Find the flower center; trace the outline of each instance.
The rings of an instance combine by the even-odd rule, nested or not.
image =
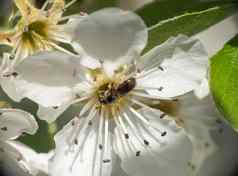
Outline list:
[[[47,38],[48,34],[47,36],[47,26],[48,26],[46,21],[37,21],[33,22],[27,26],[24,26],[23,29],[22,39],[25,41],[31,41],[34,39],[32,38],[38,37],[35,35],[41,36],[39,37]]]
[[[33,50],[38,50],[48,46],[47,42],[49,37],[49,23],[45,20],[37,20],[39,21],[35,21],[27,25],[23,24],[20,23],[19,26],[22,31],[21,40],[24,47]]]
[[[109,82],[99,87],[97,92],[98,100],[102,105],[106,105],[115,103],[118,100],[126,95],[135,88],[136,85],[136,81],[133,77],[126,80],[121,83],[118,84],[114,82]]]
[[[28,26],[29,33],[30,32],[34,32],[40,35],[41,36],[46,38],[47,36],[47,26],[48,26],[46,21],[36,21],[32,23]]]

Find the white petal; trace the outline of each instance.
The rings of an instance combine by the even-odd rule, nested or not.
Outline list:
[[[171,37],[166,41],[160,45],[159,45],[155,47],[149,51],[138,60],[137,67],[141,70],[149,69],[147,68],[153,66],[155,67],[158,66],[166,59],[171,59],[171,58],[173,55],[176,48],[183,48],[189,46],[187,45],[192,45],[195,41],[188,38],[187,36],[181,34],[176,37]]]
[[[1,109],[0,112],[0,140],[6,140],[15,138],[19,136],[23,133],[33,134],[37,131],[38,127],[37,123],[33,116],[30,114],[24,111],[15,109]]]
[[[91,57],[85,53],[83,49],[80,45],[80,44],[76,42],[72,42],[71,44],[73,45],[76,51],[80,54],[81,58],[81,64],[86,67],[89,68],[93,69],[100,68],[101,66],[101,65],[100,61]]]
[[[145,25],[142,19],[138,16],[132,12],[124,11],[120,9],[114,8],[107,8],[93,13],[87,16],[80,21],[74,32],[74,38],[81,46],[86,53],[93,58],[104,61],[105,63],[116,64],[128,63],[137,57],[141,52],[145,46],[147,41],[147,30]]]
[[[146,90],[151,94],[163,97],[175,97],[186,93],[194,90],[199,87],[203,79],[206,78],[206,73],[207,69],[208,61],[207,55],[203,47],[199,41],[194,39],[189,39],[185,41],[180,45],[176,46],[173,51],[174,51],[172,57],[164,59],[160,66],[155,67],[156,70],[144,76],[140,76],[137,82],[138,86],[145,87],[156,88],[158,89],[150,89]]]
[[[34,150],[27,146],[19,142],[12,141],[7,143],[9,144],[9,145],[18,151],[18,152],[21,156],[21,160],[18,161],[18,164],[23,168],[28,169],[28,171],[26,171],[32,175],[36,175],[40,174],[43,175],[47,175],[48,173],[48,163],[49,159],[53,156],[53,152],[45,153],[36,153]]]
[[[203,176],[211,175],[218,176],[224,176],[233,175],[233,173],[236,173],[237,169],[237,165],[238,161],[237,157],[233,157],[238,155],[237,146],[238,148],[238,136],[236,132],[232,130],[232,128],[227,124],[223,123],[221,127],[222,127],[222,131],[215,131],[211,134],[219,148],[216,152],[215,154],[210,157],[203,163],[203,167],[200,170],[200,175]]]
[[[202,166],[203,162],[211,155],[216,151],[217,147],[211,135],[211,131],[218,128],[217,119],[217,114],[215,110],[215,107],[212,101],[211,97],[206,97],[208,98],[202,100],[198,100],[193,94],[189,94],[185,96],[180,100],[181,106],[179,112],[179,118],[181,118],[183,122],[183,126],[185,130],[187,135],[191,141],[193,145],[193,153],[190,166],[190,172],[195,175],[196,175]]]
[[[10,78],[3,76],[5,75],[12,71],[12,61],[10,59],[10,54],[6,53],[4,53],[3,56],[0,68],[0,83],[3,90],[7,93],[9,97],[15,101],[19,102],[22,98],[21,95],[17,94],[17,91],[15,85],[14,87],[14,82],[11,80],[14,78]]]
[[[24,158],[25,159],[17,149],[8,143],[4,142],[4,143],[0,141],[0,146],[1,150],[0,154],[1,168],[1,175],[3,170],[4,174],[5,175],[13,175],[26,176],[30,176],[30,174],[31,172],[34,176],[35,175],[35,171],[34,174],[29,167],[29,165],[25,162]]]
[[[86,131],[81,131],[77,136],[76,132],[79,127],[84,124],[79,124],[84,120],[80,120],[77,118],[75,118],[64,127],[55,137],[56,146],[55,155],[53,160],[50,164],[49,171],[52,176],[63,176],[68,175],[77,176],[79,173],[86,176],[92,176],[92,172],[94,165],[93,166],[94,161],[96,162],[95,171],[95,176],[99,175],[99,164],[100,162],[98,157],[94,158],[94,151],[99,149],[99,148],[96,142],[97,140],[96,138],[98,134],[94,131],[96,130],[94,124],[90,127],[89,131],[88,136]],[[102,163],[102,175],[109,176],[111,175],[112,166],[112,162],[107,163]],[[83,141],[85,134],[87,136],[84,144],[83,147],[80,147]],[[111,157],[111,153],[106,154]]]
[[[39,106],[38,110],[37,115],[40,119],[45,120],[49,123],[51,123],[55,121],[70,105],[71,104],[64,104],[66,105],[51,107],[44,107],[39,105]]]
[[[207,78],[203,79],[199,87],[197,89],[196,88],[194,92],[196,96],[200,99],[204,98],[209,95],[210,91],[208,80],[206,79]]]
[[[21,97],[23,96],[17,92],[17,89],[15,85],[14,79],[10,78],[1,78],[1,82],[0,80],[1,83],[0,83],[3,90],[11,99],[17,102],[19,102],[25,97]]]
[[[162,122],[151,120],[160,117],[149,110],[145,110],[142,114],[147,118],[151,119],[150,122],[158,129],[167,131],[167,135],[162,138],[158,132],[154,132],[148,127],[147,129],[152,132],[154,136],[155,136],[159,139],[161,143],[157,141],[150,135],[143,130],[137,133],[142,139],[146,139],[149,143],[149,145],[141,144],[130,129],[127,128],[129,136],[126,140],[122,133],[122,136],[119,135],[119,128],[116,128],[115,133],[116,134],[114,146],[115,146],[115,150],[122,160],[122,167],[128,175],[141,176],[149,175],[150,176],[157,176],[159,172],[160,174],[165,176],[178,175],[185,175],[186,171],[187,162],[189,158],[190,150],[189,145],[189,141],[185,138],[185,134],[181,131],[175,130],[170,124]],[[135,154],[140,151],[140,156]],[[137,130],[141,130],[141,128],[137,126]],[[135,118],[130,116],[131,119]],[[135,125],[139,125],[137,124],[134,122]],[[129,147],[128,142],[131,146]]]
[[[32,100],[41,105],[46,107],[59,106],[62,104],[69,102],[76,97],[72,91],[72,87],[78,83],[81,79],[81,74],[82,70],[80,66],[80,58],[70,56],[60,52],[54,52],[42,52],[32,56],[28,57],[24,62],[17,66],[15,71],[18,75],[15,80],[15,85],[19,94]]]

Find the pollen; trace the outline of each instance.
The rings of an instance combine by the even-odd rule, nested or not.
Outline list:
[[[109,118],[110,118],[114,117],[113,112],[118,112],[126,106],[129,102],[130,93],[132,92],[136,85],[136,81],[135,78],[131,77],[128,78],[124,73],[125,71],[126,70],[122,69],[114,74],[111,78],[102,70],[104,69],[95,69],[93,70],[89,70],[88,75],[89,79],[93,81],[94,93],[94,97],[96,97],[96,104],[98,105],[97,108],[102,110],[106,112],[107,113]]]

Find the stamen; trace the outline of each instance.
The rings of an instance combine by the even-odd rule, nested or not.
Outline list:
[[[121,143],[123,152],[124,152],[129,159],[130,155],[131,154],[128,154],[126,147],[127,145],[130,153],[131,152],[134,153],[132,152],[136,151],[136,147],[133,144],[131,145],[129,140],[125,139],[124,136],[125,134],[129,134],[125,131],[127,130],[123,128],[126,128],[122,126],[124,126],[123,121],[120,120],[120,123],[118,119],[120,119],[117,116],[113,116],[115,117],[115,123],[118,128],[119,129],[115,131],[116,135],[117,135],[119,139],[118,143],[120,140]],[[120,144],[116,144],[118,145]]]
[[[138,90],[144,90],[149,89],[161,91],[165,88],[161,86],[159,87],[151,87],[141,86],[137,86],[133,89]]]
[[[95,117],[97,112],[94,107],[90,112],[86,119],[84,120],[82,128],[78,127],[78,130],[76,127],[76,132],[74,129],[73,133],[76,134],[71,136],[75,139],[73,141],[75,145],[78,145],[78,141],[81,141],[81,138],[83,138],[81,144],[80,142],[80,146],[79,146],[76,154],[71,164],[70,168],[71,172],[79,155],[81,150],[82,150],[85,143],[88,137],[90,130],[88,125],[87,125],[89,121],[90,121]],[[84,135],[82,134],[87,133]]]
[[[107,118],[105,118],[105,122],[104,133],[104,152],[105,150],[104,154],[104,156],[106,151],[106,155],[108,150],[110,140],[109,131],[109,119]],[[111,160],[108,158],[104,159],[103,160],[104,163],[109,163]]]
[[[42,7],[41,8],[42,11],[44,11],[50,2],[52,0],[46,0]]]
[[[144,149],[150,153],[154,153],[152,151],[147,149],[147,147],[145,147],[145,145],[144,141],[141,137],[143,136],[137,128],[136,128],[134,124],[130,119],[127,114],[127,112],[126,114],[124,111],[123,116],[126,120],[129,126],[129,127],[131,130],[134,136]],[[147,141],[146,144],[148,144]],[[136,153],[137,155],[137,152]]]
[[[149,119],[147,119],[140,114],[134,109],[131,107],[129,107],[129,110],[139,119],[144,123],[147,125],[150,125],[150,122],[147,120]]]
[[[131,113],[132,112],[135,116],[136,117],[140,120],[146,125],[147,125],[147,128],[151,127],[152,128],[161,134],[161,136],[163,136],[167,134],[166,132],[162,131],[156,127],[153,123],[151,123],[144,117],[140,114],[134,109],[130,107],[129,109]]]
[[[86,124],[94,118],[97,112],[96,108],[94,107],[96,106],[93,106],[88,115],[83,122],[83,126],[79,125],[80,124],[76,125],[74,124],[76,123],[75,120],[72,124],[72,126],[76,126],[75,129],[76,130],[73,130],[71,135],[68,137],[70,137],[68,141],[68,142],[70,146],[73,142],[71,141],[74,141],[75,137],[76,139],[82,130],[83,132],[87,127],[87,125]],[[79,119],[81,117],[77,117],[79,121]]]
[[[141,72],[136,76],[136,79],[138,79],[148,76],[148,75],[153,73],[154,72],[158,70],[158,68],[154,67],[156,68],[153,68],[147,71]]]
[[[118,125],[118,130],[115,130],[115,137],[119,139],[118,141],[117,139],[115,146],[119,152],[119,146],[122,147],[122,153],[123,151],[128,159],[130,156],[128,153],[126,146],[128,146],[128,150],[129,148],[130,152],[134,152],[133,151],[130,145],[129,144],[128,140],[125,140],[124,136],[123,138],[123,133],[119,126]]]
[[[161,141],[160,140],[157,135],[153,134],[151,130],[155,130],[153,128],[149,128],[144,125],[145,124],[138,123],[139,125],[137,126],[141,127],[138,129],[141,130],[143,129],[143,132],[140,132],[143,133],[144,132],[145,133],[149,134],[147,135],[149,136],[160,145],[165,144]]]
[[[86,95],[83,97],[75,100],[71,103],[74,104],[79,103],[83,101],[91,98],[91,95]],[[91,101],[90,100],[90,102],[91,102]],[[81,109],[81,111],[82,111],[82,110]]]
[[[102,157],[103,153],[101,152],[100,152],[98,157],[98,150],[99,151],[97,147],[98,146],[102,143],[102,133],[104,122],[104,111],[100,111],[99,114],[100,112],[99,122],[97,135],[96,140],[96,144],[94,152],[94,155],[92,169],[92,176],[96,175],[95,174],[95,170],[97,165],[96,164],[98,158],[99,157],[99,175],[101,176],[102,172]],[[100,150],[102,150],[101,148]]]
[[[45,42],[43,43],[47,43],[46,44],[51,46],[58,50],[63,52],[72,56],[76,56],[77,55],[72,52],[62,47],[51,41],[47,40],[46,40],[41,36],[35,32],[33,30],[32,32],[33,34],[43,41]]]
[[[152,99],[167,100],[172,100],[172,98],[167,98],[154,95],[150,95],[148,94],[135,91],[131,92],[131,94],[139,97],[147,98]]]
[[[14,59],[12,63],[11,62],[11,67],[13,67],[23,58],[20,58],[22,51],[21,39],[18,39],[16,42],[16,44],[14,48],[12,49],[11,54],[13,57],[14,55]]]

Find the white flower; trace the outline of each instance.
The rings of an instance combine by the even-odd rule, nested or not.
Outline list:
[[[20,161],[15,165],[14,166],[12,162],[9,162],[5,161],[5,170],[11,175],[22,175],[19,173],[22,173],[24,175],[30,175],[43,176],[47,176],[48,174],[48,164],[50,160],[53,156],[53,151],[52,151],[48,153],[36,153],[34,150],[27,146],[22,143],[14,141],[11,141],[7,143],[17,150],[24,160]],[[27,172],[24,172],[19,165],[25,168],[26,169],[27,167]]]
[[[4,163],[6,160],[10,160],[10,162],[14,165],[17,163],[26,173],[31,171],[30,170],[29,165],[26,160],[25,156],[18,150],[18,148],[13,145],[11,141],[15,139],[24,133],[33,134],[37,131],[38,127],[37,123],[32,115],[24,111],[16,109],[12,109],[8,108],[10,109],[0,109],[0,161]]]
[[[202,127],[206,125],[206,118],[201,113],[190,111],[190,106],[184,106],[182,95],[195,91],[197,95],[207,94],[198,90],[206,77],[206,72],[208,61],[207,54],[199,41],[182,35],[175,38],[173,37],[161,45],[156,47],[144,55],[140,56],[147,42],[147,29],[143,21],[134,13],[110,8],[93,13],[81,20],[75,31],[74,40],[80,39],[80,47],[74,43],[75,48],[85,55],[80,59],[58,52],[43,52],[29,57],[22,63],[16,67],[15,71],[17,76],[13,76],[11,82],[17,89],[13,94],[21,95],[17,99],[26,97],[38,103],[40,108],[38,113],[41,118],[49,122],[53,121],[72,104],[79,103],[80,107],[78,115],[60,132],[56,136],[56,155],[50,171],[52,175],[77,175],[83,170],[84,175],[110,175],[112,170],[116,152],[122,160],[122,167],[128,173],[141,174],[147,172],[153,168],[159,169],[149,175],[156,175],[161,171],[168,175],[178,172],[183,172],[180,166],[188,164],[179,161],[179,157],[161,155],[160,152],[176,144],[183,135],[184,131],[177,127],[173,120],[175,118],[176,122],[184,128],[187,134],[192,140],[197,139],[201,141],[199,149],[194,152],[195,156],[189,164],[191,171],[196,173],[204,159],[203,155],[197,157],[197,152],[206,152],[207,148],[212,149],[213,145],[207,128]],[[189,100],[198,101],[191,93]],[[129,167],[124,164],[132,159],[136,162],[129,162]],[[169,170],[168,166],[175,167],[175,170]],[[4,90],[11,96],[12,91]],[[200,123],[202,131],[194,129],[200,128]],[[212,146],[206,148],[204,144]]]
[[[66,9],[76,1],[74,0],[65,5],[65,0],[54,0],[51,2],[47,0],[41,9],[38,9],[31,4],[30,0],[14,0],[14,2],[17,7],[19,11],[12,18],[13,23],[15,23],[12,29],[5,31],[0,32],[0,44],[6,44],[12,47],[12,54],[11,58],[15,60],[15,63],[17,63],[24,59],[27,56],[39,51],[57,49],[69,53],[71,53],[59,45],[59,43],[66,43],[70,44],[72,40],[70,35],[70,31],[73,30],[73,26],[72,19],[76,22],[80,21],[83,16],[82,14],[77,14],[73,16],[63,17],[63,14]]]

